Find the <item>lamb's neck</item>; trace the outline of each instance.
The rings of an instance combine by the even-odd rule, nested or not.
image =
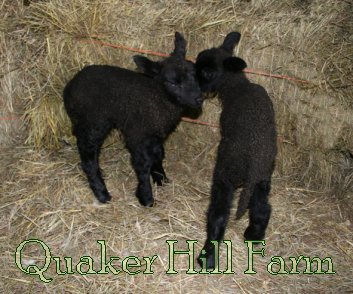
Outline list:
[[[245,87],[250,83],[243,72],[238,72],[240,73],[225,73],[222,78],[217,88],[219,95],[220,100],[223,104],[227,102],[227,98],[230,97],[231,100],[234,100],[234,96],[238,93],[242,92],[244,87]],[[236,94],[235,95],[226,95],[228,93]]]

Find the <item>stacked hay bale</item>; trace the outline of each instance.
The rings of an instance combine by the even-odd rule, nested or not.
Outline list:
[[[174,31],[179,30],[184,32],[188,39],[190,57],[194,57],[201,50],[216,44],[231,30],[242,31],[243,38],[236,52],[245,59],[251,68],[279,74],[283,74],[308,80],[310,84],[304,84],[249,74],[250,78],[266,87],[271,95],[276,106],[281,145],[277,166],[278,176],[299,182],[309,188],[340,191],[348,190],[352,183],[353,123],[353,110],[351,64],[352,50],[352,22],[349,16],[353,6],[346,2],[315,1],[311,3],[285,0],[275,4],[271,1],[237,1],[232,4],[208,2],[204,3],[184,3],[176,5],[173,1],[167,3],[123,2],[116,6],[115,1],[73,1],[55,0],[32,3],[28,8],[21,7],[15,16],[17,25],[9,14],[5,20],[2,47],[6,49],[2,77],[5,117],[12,112],[15,96],[25,108],[26,142],[39,148],[54,149],[61,148],[63,142],[72,141],[69,122],[63,108],[62,89],[67,81],[86,64],[113,64],[134,69],[131,57],[133,53],[126,50],[103,47],[81,41],[93,38],[137,48],[166,52],[170,51]],[[178,139],[186,135],[192,138],[202,138],[206,141],[218,141],[217,133],[209,128],[182,125],[178,133],[170,139],[183,145],[189,143]],[[218,122],[219,108],[216,99],[206,103],[202,120]],[[5,127],[10,123],[16,128],[18,120],[11,123],[2,121],[2,132],[13,137],[11,128]],[[9,4],[10,14],[14,12],[16,4]]]

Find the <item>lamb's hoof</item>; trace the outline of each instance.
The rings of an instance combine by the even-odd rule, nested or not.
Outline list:
[[[197,261],[201,268],[205,268],[210,270],[214,270],[215,268],[215,259],[213,255],[206,254],[205,250],[203,249],[200,254],[198,258],[197,257]],[[206,260],[206,265],[204,265],[204,263]]]
[[[265,235],[263,232],[261,232],[257,231],[249,226],[245,231],[244,234],[244,239],[247,240],[263,240]]]
[[[157,186],[164,186],[166,184],[170,183],[169,179],[164,177],[161,179],[156,180],[153,182],[157,184]]]
[[[112,196],[107,192],[101,192],[103,193],[99,193],[99,195],[97,197],[98,201],[102,203],[106,203],[110,201],[112,198]]]
[[[157,186],[163,186],[165,184],[170,183],[170,181],[167,177],[160,174],[155,173],[152,177],[153,181],[153,182],[157,184]]]
[[[154,203],[154,198],[138,198],[141,205],[142,205],[146,207],[153,207]]]

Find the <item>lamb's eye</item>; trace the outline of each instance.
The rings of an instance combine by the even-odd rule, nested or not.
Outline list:
[[[210,69],[203,69],[202,72],[203,79],[204,78],[207,80],[213,80],[216,76],[216,72],[214,70]]]
[[[167,83],[172,86],[176,86],[177,85],[175,81],[171,81],[167,80]]]
[[[167,83],[172,86],[177,86],[181,84],[181,81],[177,79],[176,80],[172,79],[174,80],[169,79],[168,81],[167,79]]]

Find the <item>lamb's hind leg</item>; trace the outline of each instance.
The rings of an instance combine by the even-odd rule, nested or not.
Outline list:
[[[164,170],[163,165],[163,161],[165,153],[164,152],[163,142],[161,141],[156,143],[153,151],[154,155],[154,161],[151,168],[151,175],[154,183],[157,183],[158,186],[162,186],[164,182],[165,183],[168,183],[169,181]]]
[[[214,246],[210,241],[221,241],[223,238],[228,220],[232,203],[235,188],[227,178],[226,173],[222,173],[223,176],[216,172],[213,181],[212,189],[211,194],[211,201],[210,205],[208,209],[207,218],[207,238],[204,246],[198,259],[199,264],[203,267],[202,257],[206,257],[206,262],[207,268],[213,269],[215,266],[215,250]]]
[[[249,218],[250,220],[248,228],[245,231],[244,236],[246,240],[261,240],[264,238],[266,229],[267,228],[271,213],[271,206],[268,201],[268,196],[270,192],[271,186],[270,180],[266,180],[260,182],[255,185],[254,191],[250,199],[249,206]]]
[[[105,138],[109,132],[109,128],[96,129],[90,128],[86,128],[74,129],[74,134],[77,138],[77,145],[81,160],[81,164],[82,168],[86,175],[90,186],[93,192],[96,197],[100,202],[105,203],[111,200],[111,196],[107,190],[105,183],[102,177],[101,172],[99,165],[99,159],[100,149],[102,145]]]

